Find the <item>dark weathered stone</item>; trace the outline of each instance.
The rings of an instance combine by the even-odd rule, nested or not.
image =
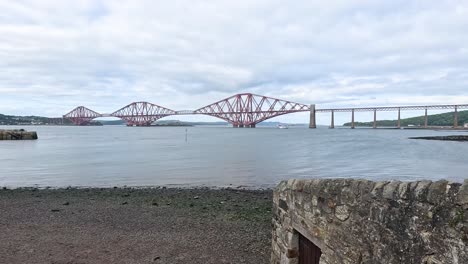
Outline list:
[[[447,187],[448,181],[442,180],[443,181],[438,181],[431,184],[428,191],[427,197],[427,201],[432,204],[437,204],[441,203],[444,199],[447,199],[446,193],[447,191]]]
[[[436,136],[418,137],[410,137],[410,139],[417,139],[429,140],[433,140],[452,141],[468,141],[468,136],[464,135],[455,135],[451,136]]]
[[[286,200],[280,199],[279,202],[279,208],[283,209],[284,211],[288,211],[288,206],[286,202],[284,201]]]
[[[323,251],[320,263],[335,264],[349,264],[354,263],[369,264],[424,263],[455,264],[468,263],[468,179],[463,185],[446,181],[390,182],[376,182],[357,180],[315,180],[305,181],[291,180],[280,184],[273,196],[281,199],[274,199],[274,208],[281,208],[273,219],[273,238],[271,263],[297,263],[298,233],[308,238]]]
[[[0,140],[34,140],[38,139],[37,133],[33,131],[29,132],[24,130],[25,129],[6,130],[0,129]]]
[[[465,179],[464,183],[461,187],[461,188],[457,197],[457,202],[462,205],[468,205],[468,179]]]
[[[298,250],[296,249],[288,249],[287,252],[287,258],[297,258],[298,256]]]
[[[432,183],[431,181],[425,180],[423,181],[417,182],[416,186],[414,190],[414,195],[417,200],[421,202],[426,202],[426,200],[428,192],[429,187]]]
[[[402,183],[398,181],[393,181],[388,184],[384,186],[382,194],[383,197],[387,199],[393,200],[398,198],[398,195],[399,185]]]

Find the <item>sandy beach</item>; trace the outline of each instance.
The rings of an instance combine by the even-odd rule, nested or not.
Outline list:
[[[258,190],[254,191],[231,189],[216,190],[208,189],[174,189],[168,188],[142,189],[120,188],[98,189],[17,189],[11,190],[3,188],[0,192],[0,263],[171,263],[268,263],[270,258],[271,224],[271,190]]]

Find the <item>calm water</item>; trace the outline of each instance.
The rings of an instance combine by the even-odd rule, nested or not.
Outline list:
[[[460,134],[464,132],[447,132],[410,130],[334,129],[321,128],[313,130],[305,128],[278,129],[274,128],[234,129],[226,127],[188,127],[188,141],[185,142],[185,127],[171,127],[135,128],[120,126],[98,127],[26,127],[39,133],[39,141],[0,141],[0,186],[16,187],[21,186],[59,187],[70,186],[144,186],[167,185],[200,186],[227,186],[272,187],[281,180],[291,178],[326,178],[330,177],[347,178],[363,178],[376,180],[391,179],[407,180],[426,179],[447,179],[459,182],[468,177],[468,143],[418,140],[406,139],[411,136]]]

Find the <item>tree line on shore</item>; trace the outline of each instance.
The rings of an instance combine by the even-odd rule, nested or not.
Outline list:
[[[428,126],[453,126],[454,122],[454,112],[447,112],[449,113],[436,114],[432,115],[428,115]],[[422,116],[413,117],[409,118],[401,119],[401,126],[424,126],[425,119],[424,115]],[[463,126],[466,123],[468,123],[468,111],[458,111],[458,122],[459,126]],[[397,120],[377,120],[377,126],[386,127],[390,127],[397,126]],[[373,121],[368,122],[355,122],[355,126],[369,127],[373,126]],[[342,126],[351,126],[351,122],[346,123]]]

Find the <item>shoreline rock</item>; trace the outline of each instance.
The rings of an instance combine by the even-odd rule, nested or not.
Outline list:
[[[468,136],[466,135],[452,135],[448,136],[435,136],[417,137],[410,137],[410,139],[416,139],[429,140],[433,140],[450,141],[458,141],[463,142],[468,141]]]
[[[23,129],[16,129],[14,130],[0,130],[0,140],[36,140],[38,139],[37,132],[33,131],[27,131]]]

